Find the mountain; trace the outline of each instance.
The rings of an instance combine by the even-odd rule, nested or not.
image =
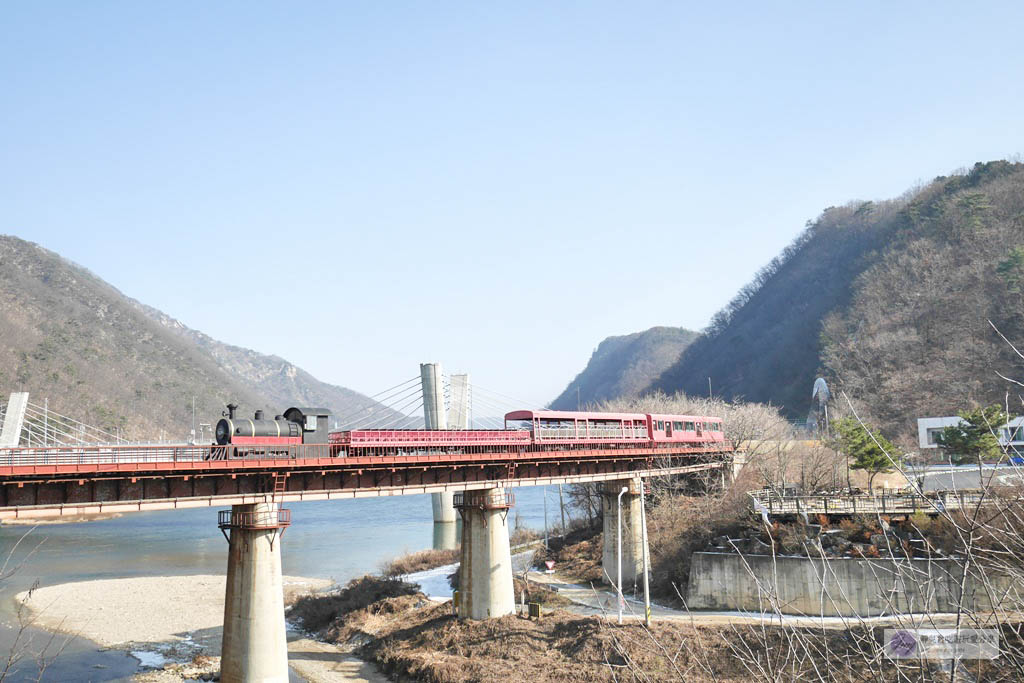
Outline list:
[[[87,270],[35,244],[8,235],[0,238],[0,401],[12,390],[30,391],[34,403],[47,397],[50,409],[129,438],[186,438],[192,425],[192,404],[194,396],[197,423],[215,423],[227,402],[236,402],[247,412],[261,407],[272,416],[295,404],[329,408],[338,416],[378,405],[369,398],[348,389],[321,382],[284,359],[221,343],[125,295]],[[386,418],[394,414],[380,406]]]
[[[278,412],[289,406],[331,407],[335,415],[341,417],[374,403],[361,394],[347,388],[322,382],[309,373],[278,356],[261,354],[252,350],[227,344],[214,339],[203,333],[189,328],[158,310],[131,300],[138,310],[170,331],[196,347],[215,361],[219,368],[241,384],[254,390],[272,405],[279,407]]]
[[[553,410],[575,410],[578,404],[583,406],[608,400],[635,396],[679,358],[680,354],[699,334],[682,328],[664,327],[655,327],[645,331],[627,335],[610,337],[601,342],[594,352],[585,368],[551,404]]]
[[[917,416],[950,415],[974,403],[1002,402],[1012,386],[995,373],[1024,379],[1023,361],[994,331],[988,321],[1021,347],[1024,335],[1024,164],[997,161],[976,164],[970,171],[937,179],[894,200],[856,203],[826,209],[784,252],[771,261],[712,321],[707,330],[649,388],[670,392],[703,393],[710,375],[717,396],[778,404],[793,418],[807,415],[814,378],[820,374],[828,379],[836,396],[844,390],[863,413],[893,435],[908,435]]]

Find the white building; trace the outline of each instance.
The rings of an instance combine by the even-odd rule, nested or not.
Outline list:
[[[944,428],[951,426],[955,426],[963,423],[962,418],[956,416],[952,417],[942,417],[918,418],[919,447],[923,449],[934,449],[938,447],[938,438],[941,434]]]
[[[933,449],[938,447],[938,437],[945,427],[963,424],[963,420],[959,417],[946,417],[920,418],[917,421],[918,425],[919,445],[920,449]],[[997,430],[1000,445],[1004,447],[1009,446],[1017,450],[1024,449],[1024,417],[1018,417]]]

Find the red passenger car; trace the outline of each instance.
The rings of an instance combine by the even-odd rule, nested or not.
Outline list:
[[[526,429],[530,431],[534,443],[569,444],[584,442],[597,443],[634,443],[638,442],[707,444],[725,441],[721,418],[702,416],[624,413],[584,412],[540,410],[520,410],[505,414],[505,429]]]

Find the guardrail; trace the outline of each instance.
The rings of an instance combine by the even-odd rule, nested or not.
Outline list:
[[[291,510],[284,508],[279,508],[275,510],[247,511],[223,510],[218,511],[218,525],[220,529],[262,530],[283,528],[289,526],[291,522]]]
[[[477,508],[482,510],[501,509],[507,509],[513,507],[515,503],[515,498],[512,492],[505,490],[473,490],[454,493],[453,508]]]
[[[878,495],[823,495],[781,496],[765,491],[748,492],[758,506],[769,514],[783,515],[796,514],[850,515],[855,514],[914,514],[920,512],[928,514],[971,507],[987,501],[982,493],[972,492],[940,492],[931,497],[912,494]]]
[[[26,466],[110,464],[199,462],[225,460],[233,457],[294,459],[299,458],[319,458],[331,456],[331,444],[261,446],[251,445],[228,446],[160,445],[149,446],[128,445],[16,448],[0,449],[0,466]]]

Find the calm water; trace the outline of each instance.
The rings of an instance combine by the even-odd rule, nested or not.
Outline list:
[[[13,562],[22,565],[0,588],[0,653],[7,654],[14,631],[13,595],[37,582],[46,585],[85,580],[141,576],[219,573],[226,571],[227,543],[216,525],[216,508],[195,509],[127,514],[121,518],[87,523],[35,527],[14,553]],[[337,501],[289,503],[293,522],[282,538],[282,562],[284,574],[331,579],[341,582],[379,569],[384,562],[402,553],[432,547],[433,531],[430,496],[400,496]],[[119,680],[135,671],[138,662],[119,651],[98,653],[94,644],[82,641],[72,643],[48,672],[46,680],[60,681],[81,680]],[[516,508],[510,512],[510,529],[514,523],[540,530],[544,525],[544,488],[515,488]],[[7,557],[13,546],[30,527],[0,526],[0,557]],[[547,487],[548,519],[553,525],[559,518],[557,487]],[[39,631],[30,632],[37,644],[48,635]]]

